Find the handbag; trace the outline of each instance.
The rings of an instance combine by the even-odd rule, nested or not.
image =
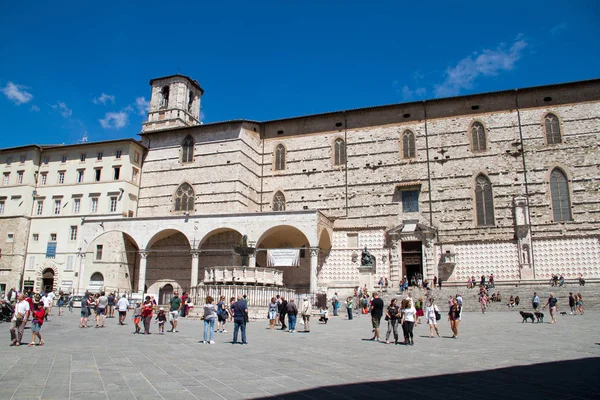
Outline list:
[[[435,314],[436,321],[442,320],[441,319],[441,315],[438,310],[434,310]]]

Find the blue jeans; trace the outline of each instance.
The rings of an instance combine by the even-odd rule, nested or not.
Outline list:
[[[348,315],[348,319],[351,320],[353,319],[353,308],[347,308]]]
[[[339,303],[334,303],[333,306],[333,314],[334,316],[338,316]]]
[[[241,328],[242,343],[247,343],[246,338],[246,322],[242,319],[243,320],[234,319],[234,321],[233,343],[237,343],[238,332]]]
[[[288,314],[288,322],[290,332],[295,330],[296,322],[297,315],[293,314]]]
[[[213,341],[215,319],[213,318],[209,318],[211,319],[205,319],[204,322],[204,341]]]

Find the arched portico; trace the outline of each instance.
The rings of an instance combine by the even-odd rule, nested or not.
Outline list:
[[[165,229],[155,234],[149,241],[143,252],[141,252],[141,265],[145,264],[145,270],[143,275],[141,266],[138,287],[138,293],[143,290],[158,296],[161,288],[167,284],[171,284],[174,287],[179,287],[183,291],[189,291],[191,287],[189,278],[190,279],[192,268],[192,256],[190,244],[186,235],[181,231],[174,229]],[[143,289],[147,287],[147,291]]]

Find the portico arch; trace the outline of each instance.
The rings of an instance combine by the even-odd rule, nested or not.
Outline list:
[[[200,253],[199,258],[199,264],[200,268],[208,268],[218,266],[241,266],[241,257],[234,252],[234,247],[240,245],[243,235],[235,229],[223,227],[214,230],[206,234],[202,239],[199,246]]]
[[[185,234],[178,230],[174,229],[166,229],[157,233],[149,240],[142,257],[146,257],[145,280],[145,284],[148,293],[158,296],[160,289],[167,284],[177,287],[186,292],[190,291],[190,279],[192,267],[192,258],[190,242]]]

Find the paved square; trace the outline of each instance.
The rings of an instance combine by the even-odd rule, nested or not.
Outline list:
[[[441,338],[429,339],[427,325],[415,326],[415,345],[411,347],[388,345],[362,340],[371,337],[370,318],[364,315],[350,322],[343,317],[331,318],[327,326],[312,320],[311,333],[268,331],[268,321],[251,321],[248,327],[248,346],[231,345],[232,324],[228,324],[229,334],[215,334],[216,345],[201,345],[203,322],[196,320],[180,320],[180,332],[148,336],[132,335],[133,325],[129,318],[127,326],[117,326],[117,319],[107,319],[107,328],[78,329],[78,309],[43,325],[42,332],[45,342],[43,347],[9,347],[9,323],[0,324],[4,338],[0,342],[0,399],[231,399],[254,398],[399,398],[409,396],[421,399],[478,397],[497,398],[600,398],[600,344],[600,313],[588,312],[583,316],[560,316],[556,325],[523,323],[517,312],[465,313],[460,328],[460,338],[453,341],[447,321],[440,321]],[[24,343],[31,339],[31,331],[26,329]],[[383,335],[387,331],[382,320]]]

